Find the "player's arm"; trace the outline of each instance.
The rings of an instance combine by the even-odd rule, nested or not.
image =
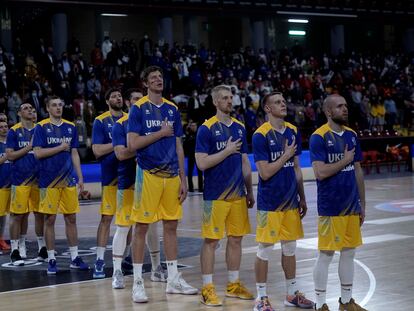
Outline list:
[[[187,184],[184,165],[184,152],[181,139],[180,137],[176,137],[176,149],[178,161],[179,169],[179,174],[181,182],[180,185],[180,191],[179,195],[180,203],[181,203],[186,199],[187,195]]]
[[[253,207],[255,202],[254,197],[252,186],[252,178],[251,167],[249,159],[247,154],[243,152],[242,157],[242,171],[245,185],[247,193],[246,197],[248,209]]]
[[[92,131],[92,150],[96,158],[98,159],[103,156],[112,152],[113,148],[112,143],[108,143],[104,144],[105,134],[105,129],[101,121],[97,119],[94,120]]]
[[[38,147],[34,147],[34,153],[36,158],[38,159],[47,158],[52,156],[61,152],[69,152],[70,150],[70,146],[68,143],[64,142],[61,143],[61,144],[55,147],[46,148]]]
[[[327,163],[320,161],[314,161],[312,164],[313,169],[315,174],[315,177],[319,180],[323,180],[332,176],[336,174],[340,171],[347,165],[353,161],[355,153],[355,148],[348,150],[347,144],[345,147],[344,153],[344,157],[340,160],[334,163]]]
[[[114,149],[111,142],[106,144],[93,144],[92,146],[92,150],[94,154],[97,159],[107,154],[108,154],[115,150]]]
[[[162,123],[161,128],[159,131],[151,133],[148,135],[142,136],[135,132],[128,132],[127,137],[127,143],[129,151],[135,152],[136,150],[144,148],[148,146],[165,137],[169,137],[174,136],[174,131],[172,126],[168,124],[167,117]],[[130,120],[133,118],[131,116]]]
[[[364,176],[363,171],[361,167],[360,162],[355,162],[354,165],[355,169],[355,173],[358,190],[361,204],[361,213],[360,217],[361,219],[361,225],[363,224],[365,217],[365,209],[366,205],[365,196],[365,191]]]
[[[3,164],[8,160],[7,155],[2,156],[4,155],[0,156],[0,165]]]
[[[136,153],[129,150],[128,147],[121,145],[116,145],[115,147],[114,145],[114,150],[116,157],[119,161],[123,161],[128,159],[133,158],[136,156]]]
[[[71,158],[73,166],[78,177],[78,184],[80,191],[83,191],[84,189],[84,185],[83,176],[81,168],[81,164],[79,154],[77,148],[72,148],[71,151]]]
[[[13,161],[14,161],[22,157],[32,150],[32,144],[30,141],[30,144],[18,150],[16,150],[9,148],[6,149],[6,155],[8,160]]]
[[[302,218],[306,215],[307,209],[306,199],[305,196],[303,180],[303,176],[301,168],[299,162],[299,156],[295,156],[294,159],[294,167],[295,175],[298,187],[298,194],[300,199],[299,206],[300,210],[299,210],[301,218]]]

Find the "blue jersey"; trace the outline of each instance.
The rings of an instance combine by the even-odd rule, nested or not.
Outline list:
[[[118,189],[129,189],[133,187],[135,182],[136,162],[134,158],[124,160],[118,162]],[[112,139],[113,146],[127,146],[127,136],[128,116],[126,115],[117,121],[114,125],[112,130],[112,134],[113,140]]]
[[[163,122],[167,117],[168,123],[174,128],[174,136],[169,137],[165,137],[141,149],[137,150],[137,162],[140,168],[161,177],[173,177],[178,175],[178,160],[176,148],[176,137],[181,137],[183,133],[180,114],[178,107],[171,102],[163,98],[163,104],[158,106],[150,102],[147,95],[135,103],[130,110],[128,121],[128,131],[143,136],[151,134],[160,130]]]
[[[204,200],[235,200],[239,199],[245,195],[245,185],[242,170],[242,153],[247,153],[247,149],[246,132],[243,124],[233,118],[230,126],[221,123],[215,115],[201,125],[197,133],[196,144],[196,153],[205,153],[209,155],[216,154],[225,148],[228,140],[232,135],[232,140],[234,141],[240,138],[242,142],[240,153],[236,153],[229,156],[220,163],[215,166],[205,170],[204,175],[205,180],[204,193]]]
[[[39,170],[39,162],[35,157],[33,151],[30,151],[23,156],[13,161],[12,166],[12,171],[11,176],[12,184],[16,186],[23,185],[31,185],[37,183],[38,174]],[[30,129],[26,129],[21,123],[18,123],[9,130],[7,138],[6,147],[7,149],[11,149],[17,151],[29,145],[31,140],[34,133],[34,128]]]
[[[92,134],[92,144],[105,144],[112,143],[112,129],[116,121],[122,117],[118,117],[112,116],[110,112],[108,111],[95,118],[93,125]],[[102,177],[101,182],[103,186],[117,186],[117,177],[118,161],[113,151],[103,156],[98,159],[101,165],[101,175]],[[127,115],[123,112],[123,116]]]
[[[62,119],[61,125],[56,125],[52,124],[49,118],[38,123],[35,129],[33,140],[33,147],[50,148],[57,147],[63,142],[67,142],[70,146],[70,151],[62,151],[49,157],[43,158],[39,160],[40,164],[39,179],[39,188],[62,188],[75,186],[77,181],[77,176],[72,163],[71,152],[72,148],[78,148],[78,138],[76,128],[74,123]]]
[[[9,188],[11,185],[11,163],[7,160],[2,164],[0,164],[0,188]],[[5,154],[6,147],[6,143],[2,142],[0,142],[0,158],[6,157],[6,152]]]
[[[267,180],[263,180],[259,174],[259,180],[257,198],[257,209],[267,211],[282,211],[290,209],[298,208],[299,204],[298,195],[298,185],[294,168],[294,156],[285,163],[285,164],[277,173]],[[253,150],[255,162],[264,161],[271,163],[276,161],[283,155],[286,141],[291,144],[294,138],[297,145],[296,155],[301,155],[301,138],[296,127],[286,121],[283,133],[276,131],[268,121],[256,130],[253,136]]]
[[[336,174],[323,180],[317,180],[317,196],[318,214],[321,216],[338,216],[359,214],[361,211],[360,199],[355,175],[354,162],[358,162],[362,161],[362,154],[356,133],[352,129],[345,127],[342,133],[337,133],[331,130],[327,123],[314,132],[311,136],[310,141],[310,152],[311,162],[320,161],[328,164],[337,162],[344,157],[345,145],[347,145],[349,150],[355,148],[355,152],[354,161],[349,164]]]

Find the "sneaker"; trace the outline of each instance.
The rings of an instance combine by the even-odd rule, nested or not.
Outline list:
[[[295,307],[305,309],[312,309],[314,306],[314,302],[306,298],[304,294],[298,291],[296,291],[294,295],[287,295],[284,302],[284,305],[290,307]]]
[[[37,260],[39,262],[46,262],[48,258],[47,248],[46,247],[43,247],[39,250]]]
[[[125,273],[132,273],[133,271],[133,267],[132,260],[131,256],[128,256],[124,258],[122,262],[122,269],[124,272]]]
[[[330,311],[328,306],[326,303],[322,305],[323,306],[317,309],[316,307],[316,303],[314,306],[314,309],[317,311]]]
[[[98,279],[105,278],[105,273],[104,269],[105,265],[104,261],[102,259],[98,259],[95,264],[94,266],[93,277],[94,279]]]
[[[11,260],[11,262],[13,265],[14,266],[22,266],[24,265],[24,261],[21,256],[18,249],[14,249],[10,256]]]
[[[254,309],[253,307],[253,311],[275,311],[272,307],[268,298],[268,296],[264,296],[259,299],[256,299]]]
[[[4,240],[0,240],[0,250],[10,250],[11,248],[9,244]]]
[[[89,270],[89,266],[85,263],[83,261],[81,257],[79,256],[78,256],[73,260],[72,260],[70,264],[70,268],[74,269],[85,270]]]
[[[154,270],[151,271],[151,278],[150,276],[151,281],[156,282],[167,282],[167,273],[163,268],[161,265],[157,265],[159,266]]]
[[[201,303],[207,306],[222,306],[222,302],[218,296],[217,296],[214,284],[211,283],[204,286],[203,287],[201,291],[201,295],[200,300]]]
[[[134,281],[134,282],[132,294],[132,298],[134,302],[139,303],[143,303],[148,302],[148,298],[146,295],[145,291],[144,282],[142,278],[140,278]]]
[[[22,259],[27,259],[27,254],[26,245],[22,245],[20,246],[19,244],[19,252]]]
[[[47,274],[50,275],[54,275],[56,274],[58,270],[57,268],[57,264],[55,259],[51,259],[51,261],[50,259],[48,263]]]
[[[194,295],[198,293],[197,289],[189,285],[182,277],[181,272],[177,273],[173,279],[167,282],[166,293],[173,294],[175,294]]]
[[[339,300],[339,311],[366,311],[368,310],[361,307],[361,306],[357,304],[353,298],[351,298],[349,302],[345,304],[342,303],[340,297]]]
[[[226,295],[227,297],[238,298],[245,300],[251,300],[255,298],[243,284],[239,279],[238,281],[234,282],[228,282],[226,291]]]
[[[112,288],[115,289],[121,289],[125,288],[124,276],[121,270],[115,270],[113,275],[112,278]]]

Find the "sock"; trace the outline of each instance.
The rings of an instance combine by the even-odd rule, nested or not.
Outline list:
[[[97,261],[99,259],[104,260],[105,247],[103,247],[98,246],[96,247],[97,259],[96,257]]]
[[[15,250],[18,250],[19,242],[19,240],[10,240],[12,252]]]
[[[295,293],[298,289],[297,288],[296,279],[294,278],[292,279],[286,279],[286,283],[287,295],[295,295]]]
[[[52,260],[52,259],[56,260],[55,255],[55,251],[53,250],[49,250],[47,251],[48,255],[48,260]]]
[[[238,270],[234,270],[234,271],[229,270],[228,273],[228,281],[232,283],[237,282],[235,281],[239,280],[239,272]]]
[[[78,246],[73,246],[69,247],[69,249],[72,262],[78,255]]]
[[[26,235],[20,235],[19,242],[19,247],[26,247]]]
[[[352,284],[351,286],[347,286],[341,285],[341,302],[344,304],[348,303],[351,300],[352,296]]]
[[[39,252],[41,248],[46,246],[45,241],[43,236],[37,236],[37,240],[38,246]]]
[[[166,261],[167,267],[168,279],[169,281],[174,279],[174,278],[178,272],[177,260],[173,260],[171,261]]]
[[[340,253],[340,257],[339,261],[338,272],[341,283],[341,302],[345,304],[349,302],[352,297],[352,288],[354,272],[354,265],[355,249],[343,249]]]
[[[315,291],[316,302],[316,309],[321,308],[323,304],[327,303],[326,302],[326,291],[322,292]]]
[[[333,258],[334,252],[320,252],[314,268],[313,275],[314,282],[315,286],[316,308],[320,308],[326,301],[326,292],[328,277],[328,272],[329,266]]]
[[[142,270],[143,264],[141,263],[142,264],[133,263],[133,272],[134,282],[141,278],[142,278]]]
[[[120,257],[113,257],[113,268],[114,272],[117,270],[122,270],[122,258]]]
[[[257,294],[257,298],[260,299],[262,297],[267,296],[267,287],[266,283],[256,283]]]
[[[203,286],[206,286],[208,284],[212,284],[213,282],[212,277],[214,276],[211,274],[203,274],[202,276]]]

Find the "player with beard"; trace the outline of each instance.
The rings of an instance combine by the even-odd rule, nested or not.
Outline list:
[[[118,185],[118,161],[115,155],[112,143],[112,129],[115,123],[121,118],[127,114],[123,112],[123,99],[120,89],[112,88],[106,92],[105,97],[109,110],[95,118],[92,131],[92,149],[95,156],[101,165],[101,175],[102,195],[100,211],[101,215],[101,219],[97,233],[97,253],[96,262],[94,267],[93,278],[105,278],[104,263],[104,255],[110,231],[110,227],[113,217],[116,213],[117,183]]]
[[[326,98],[323,104],[323,110],[328,120],[326,124],[317,129],[310,137],[310,155],[317,182],[318,232],[318,243],[319,255],[313,273],[315,286],[316,304],[315,309],[319,311],[328,311],[329,307],[326,303],[326,292],[329,266],[336,250],[340,252],[338,272],[341,285],[341,296],[339,300],[339,311],[367,311],[357,304],[352,297],[355,249],[362,244],[360,225],[364,223],[365,213],[365,191],[363,173],[361,167],[362,155],[356,132],[346,126],[348,119],[348,110],[346,100],[340,95],[331,95]]]

